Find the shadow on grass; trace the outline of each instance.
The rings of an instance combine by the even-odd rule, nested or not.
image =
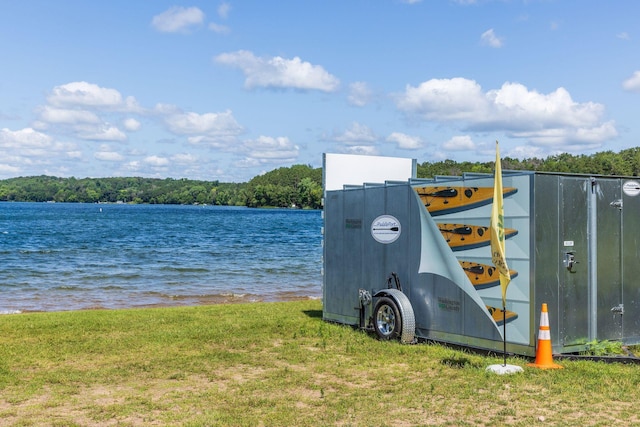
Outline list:
[[[311,318],[322,318],[322,314],[323,314],[322,310],[307,310],[303,311],[304,314]]]
[[[456,368],[460,369],[469,366],[473,366],[472,362],[467,358],[465,357],[454,357],[450,358],[445,358],[440,362],[444,365],[452,368]]]

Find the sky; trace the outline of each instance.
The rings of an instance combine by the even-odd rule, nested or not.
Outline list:
[[[128,176],[245,182],[262,173],[300,163],[321,168],[323,152],[413,158],[419,163],[445,160],[487,162],[495,160],[495,140],[499,141],[501,156],[522,159],[568,153],[575,155],[640,147],[640,2],[621,0],[218,0],[108,0],[0,0],[0,179],[38,175],[84,178]]]

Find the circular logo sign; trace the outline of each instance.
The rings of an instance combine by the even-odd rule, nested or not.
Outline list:
[[[631,196],[636,196],[640,194],[640,183],[637,181],[629,180],[631,181],[626,181],[623,185],[623,191],[626,195]]]
[[[390,215],[380,215],[371,223],[371,236],[377,241],[384,244],[388,244],[393,242],[398,239],[401,233],[401,224],[396,218]]]

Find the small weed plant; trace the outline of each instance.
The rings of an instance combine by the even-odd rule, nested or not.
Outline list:
[[[603,340],[599,341],[598,340],[594,340],[586,344],[587,348],[582,354],[584,355],[597,356],[616,356],[625,354],[622,343],[618,341]]]

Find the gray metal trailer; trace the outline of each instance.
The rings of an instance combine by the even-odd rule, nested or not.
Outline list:
[[[492,198],[481,196],[494,186],[493,176],[484,174],[466,174],[460,177],[440,177],[430,180],[417,179],[351,186],[324,192],[323,315],[324,320],[370,329],[383,339],[396,338],[408,343],[418,338],[483,349],[502,351],[502,303],[497,271],[493,269],[488,238]],[[548,304],[553,352],[568,353],[584,350],[593,340],[618,340],[628,344],[640,343],[640,182],[635,178],[503,171],[505,225],[507,229],[506,256],[513,277],[507,291],[506,339],[508,352],[534,356],[542,302]]]

